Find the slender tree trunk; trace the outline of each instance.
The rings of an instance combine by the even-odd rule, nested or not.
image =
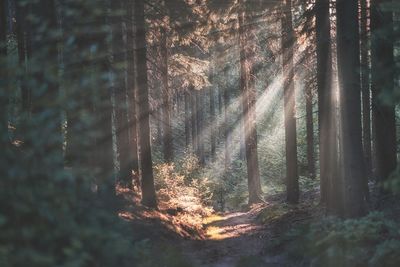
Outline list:
[[[111,64],[113,76],[113,89],[115,96],[115,117],[116,137],[118,153],[118,159],[120,164],[120,168],[118,176],[118,180],[124,187],[132,187],[132,172],[130,164],[130,150],[128,145],[129,143],[129,124],[128,117],[127,94],[127,90],[125,80],[125,68],[120,67],[126,62],[126,54],[124,41],[123,22],[123,14],[116,15],[126,8],[124,1],[114,0],[110,1],[112,16],[111,22],[112,36],[112,51]]]
[[[27,75],[27,59],[26,61],[27,54],[28,38],[30,38],[27,25],[26,19],[27,15],[27,11],[28,11],[26,6],[21,5],[21,3],[16,3],[16,21],[17,41],[19,61],[21,70],[24,69]],[[22,109],[24,112],[29,113],[31,104],[31,92],[25,81],[24,77],[21,77],[21,87]]]
[[[311,179],[315,179],[316,177],[315,160],[314,137],[314,131],[313,110],[313,97],[311,89],[311,87],[307,87],[306,90],[306,126],[307,138],[306,136],[307,144],[307,158],[308,174]]]
[[[364,187],[365,176],[366,176],[362,143],[361,110],[361,95],[360,76],[359,72],[360,68],[360,56],[358,10],[358,0],[337,0],[337,43],[338,65],[339,81],[341,102],[341,115],[342,119],[341,128],[341,141],[342,161],[344,180],[344,209],[346,217],[357,217],[365,214]]]
[[[247,29],[248,25],[244,2],[240,2],[240,6],[242,9],[239,14],[239,35],[240,57],[240,85],[242,96],[242,102],[244,121],[245,142],[246,150],[248,180],[249,200],[249,205],[256,203],[262,202],[262,194],[258,161],[257,142],[256,115],[256,97],[255,84],[253,72],[253,62],[254,58],[247,53],[248,49],[248,42],[247,38],[249,33]]]
[[[196,108],[197,104],[196,97],[196,92],[194,88],[192,88],[190,92],[191,98],[191,113],[192,139],[192,150],[194,154],[196,154],[198,149],[198,141],[197,136],[198,138],[197,129],[197,112]]]
[[[218,86],[218,111],[219,117],[221,117],[223,113],[223,104],[224,106],[223,99],[223,91],[222,86]],[[218,130],[218,144],[220,144],[223,134],[223,124],[219,119]]]
[[[173,162],[173,142],[171,122],[171,94],[168,82],[168,38],[166,29],[162,28],[161,31],[161,58],[163,61],[162,65],[163,67],[161,75],[162,75],[162,80],[163,88],[162,92],[163,98],[163,123],[162,123],[164,130],[163,132],[164,158],[166,162]]]
[[[385,0],[371,0],[371,19],[372,41],[371,57],[372,73],[372,91],[374,124],[375,137],[376,169],[378,181],[383,184],[395,169],[397,164],[396,147],[396,130],[395,107],[393,103],[385,103],[381,98],[382,92],[392,96],[394,89],[395,70],[394,51],[393,13],[385,9],[384,4],[389,4],[393,1]],[[385,191],[382,186],[382,192],[385,193]]]
[[[363,126],[363,143],[365,162],[366,166],[367,180],[372,176],[371,149],[371,121],[370,80],[370,70],[368,36],[368,7],[367,0],[360,0],[361,15],[360,24],[360,33],[361,55],[361,78],[362,94]]]
[[[0,72],[0,124],[1,122],[0,129],[0,144],[3,149],[7,148],[9,143],[8,138],[8,125],[7,106],[8,100],[7,79],[6,66],[2,64],[5,63],[7,54],[6,42],[7,40],[7,26],[6,28],[7,23],[6,0],[0,0],[0,65],[1,63]],[[3,153],[0,154],[3,155]]]
[[[204,133],[203,128],[204,124],[203,120],[204,118],[202,110],[203,105],[204,95],[203,90],[198,90],[200,91],[196,91],[196,108],[197,136],[197,154],[199,161],[200,165],[205,165],[204,146]]]
[[[298,203],[299,197],[298,170],[297,156],[296,123],[295,97],[294,78],[293,51],[295,40],[294,32],[292,24],[292,16],[291,12],[292,8],[291,0],[284,0],[282,19],[282,27],[283,35],[282,39],[283,59],[284,89],[284,103],[285,125],[286,155],[286,173],[287,199],[289,203]]]
[[[135,90],[138,102],[138,117],[140,150],[140,154],[142,174],[142,181],[141,185],[142,189],[142,204],[152,208],[157,208],[157,202],[153,175],[150,136],[150,116],[149,99],[146,58],[147,56],[144,5],[144,0],[136,0],[134,4],[134,20],[135,24],[134,53],[135,67],[136,72],[135,79]]]
[[[213,160],[215,159],[216,151],[216,133],[215,128],[217,121],[216,123],[215,108],[215,102],[214,87],[210,87],[209,91],[210,97],[210,124],[209,122],[210,128],[210,151],[211,159]]]
[[[191,141],[190,126],[190,93],[186,91],[184,93],[185,111],[185,134],[186,148],[188,149],[190,146]]]
[[[231,163],[230,144],[230,137],[229,120],[228,111],[230,98],[229,94],[229,90],[230,89],[225,86],[223,94],[224,110],[224,128],[223,126],[224,132],[224,136],[225,140],[224,145],[224,156],[225,160],[224,161],[225,170],[226,172],[229,168]]]
[[[129,130],[129,140],[128,144],[129,154],[129,165],[132,172],[134,184],[135,182],[138,186],[140,184],[139,179],[139,168],[138,145],[137,120],[136,106],[135,83],[135,71],[134,48],[134,34],[133,11],[133,1],[126,0],[126,7],[127,11],[126,15],[127,31],[127,37],[126,41],[127,45],[126,49],[127,53],[127,86],[128,108]]]

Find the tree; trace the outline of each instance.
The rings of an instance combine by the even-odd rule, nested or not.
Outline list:
[[[190,94],[191,93],[186,90],[185,89],[184,95],[185,113],[185,140],[186,148],[187,150],[190,146],[190,142],[191,138],[190,131]]]
[[[133,1],[126,0],[126,27],[127,31],[126,35],[127,71],[127,97],[128,105],[129,135],[129,140],[128,144],[129,154],[129,161],[128,163],[132,172],[134,181],[138,184],[139,178],[139,166],[138,147],[137,114],[136,109],[137,109],[135,89],[135,71],[134,48],[134,28],[133,5],[134,7]]]
[[[370,96],[371,98],[370,89],[370,75],[369,44],[369,31],[368,27],[369,23],[368,12],[368,5],[367,0],[360,0],[360,7],[361,11],[360,16],[360,34],[361,56],[361,70],[362,104],[363,132],[363,141],[364,155],[367,175],[366,179],[372,176],[372,163],[371,140],[371,105]]]
[[[130,155],[131,151],[129,145],[129,126],[128,113],[127,90],[127,81],[125,65],[127,62],[127,45],[124,40],[123,21],[124,21],[126,15],[122,11],[126,11],[125,1],[117,0],[115,1],[110,1],[111,11],[110,17],[111,15],[110,24],[112,33],[112,54],[110,58],[111,71],[113,79],[112,82],[113,91],[115,98],[115,117],[116,139],[118,154],[119,166],[120,168],[118,176],[118,180],[120,184],[126,187],[130,187],[132,184],[132,167],[130,163]]]
[[[336,110],[335,103],[336,105],[335,93],[332,84],[332,74],[331,29],[330,19],[329,0],[318,0],[315,5],[316,27],[316,41],[317,63],[317,77],[318,99],[319,156],[320,166],[321,202],[326,203],[330,212],[337,214],[341,213],[342,204],[341,189],[341,182],[338,170],[337,131]]]
[[[137,96],[138,123],[139,127],[138,131],[140,147],[140,153],[142,181],[141,183],[142,191],[142,204],[152,208],[156,208],[157,204],[152,165],[152,157],[151,153],[149,115],[150,117],[149,98],[148,89],[146,57],[147,53],[146,44],[145,15],[144,10],[144,0],[137,0],[134,4],[134,22],[135,28],[134,49],[135,71],[136,69],[135,82],[135,92]]]
[[[25,74],[28,75],[27,69],[28,67],[26,58],[30,58],[32,53],[31,44],[31,36],[27,22],[28,11],[31,4],[25,6],[18,2],[16,4],[16,25],[17,37],[18,53],[20,65],[20,68],[25,70]],[[31,91],[27,84],[27,80],[22,77],[21,80],[21,87],[22,109],[27,113],[29,113],[31,109]]]
[[[306,89],[306,130],[307,134],[306,138],[307,142],[307,162],[308,174],[311,179],[315,179],[316,177],[315,158],[314,151],[315,153],[314,144],[314,131],[313,110],[313,93],[310,86],[309,85]]]
[[[249,204],[263,202],[262,198],[262,194],[259,169],[257,147],[256,111],[256,94],[254,81],[253,64],[254,56],[251,47],[249,47],[247,38],[251,27],[249,27],[250,23],[246,14],[246,1],[241,1],[239,4],[240,9],[238,18],[239,22],[239,35],[240,57],[240,85],[242,97],[242,104],[244,120],[245,143],[246,149],[247,168],[249,197]]]
[[[292,18],[292,5],[291,0],[284,0],[282,8],[282,42],[283,64],[284,86],[284,104],[285,126],[286,156],[286,175],[287,199],[289,203],[297,203],[299,199],[298,169],[297,154],[296,119],[295,100],[294,75],[293,52],[295,41]]]
[[[371,61],[373,114],[374,122],[375,146],[376,172],[378,178],[380,182],[384,182],[394,170],[397,164],[396,145],[396,138],[395,109],[394,104],[389,101],[385,102],[383,95],[385,93],[392,95],[394,88],[394,74],[395,68],[393,44],[394,44],[393,19],[393,13],[386,9],[384,5],[392,3],[392,1],[382,0],[373,0],[371,3],[371,28],[372,34]]]
[[[1,135],[0,144],[6,149],[8,141],[4,133],[8,131],[8,127],[7,110],[7,103],[8,101],[6,92],[7,92],[6,88],[7,84],[5,78],[7,75],[5,71],[5,65],[7,53],[6,43],[7,39],[7,31],[6,0],[0,0],[0,65],[1,63],[0,72],[0,85],[1,89],[0,98],[0,103],[1,107],[0,114],[0,131]]]
[[[360,55],[358,9],[358,0],[337,0],[337,47],[338,69],[340,92],[341,118],[341,141],[342,161],[344,188],[344,216],[349,217],[357,217],[365,214],[364,184],[366,175],[362,142],[361,111],[361,95],[360,76],[359,72],[360,68]]]
[[[163,90],[162,88],[163,104],[163,129],[164,137],[163,135],[164,153],[164,158],[166,162],[172,162],[173,158],[173,142],[171,120],[171,93],[168,81],[168,28],[167,24],[169,19],[166,17],[163,22],[167,25],[162,26],[160,30],[161,32],[161,44],[160,44],[162,64],[162,72],[161,74],[162,78],[162,82]]]

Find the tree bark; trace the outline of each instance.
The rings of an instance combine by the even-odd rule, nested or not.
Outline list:
[[[144,0],[136,0],[134,4],[134,22],[135,28],[134,49],[135,71],[136,69],[135,82],[135,90],[137,97],[138,116],[140,152],[142,179],[141,185],[142,189],[142,204],[152,208],[157,208],[157,202],[153,175],[150,136],[150,125],[148,81],[147,74],[147,58],[145,21],[144,4]]]
[[[396,130],[395,107],[393,103],[386,103],[381,99],[382,94],[392,95],[394,91],[395,68],[394,53],[394,45],[393,16],[392,12],[384,9],[383,4],[389,4],[393,1],[385,0],[371,0],[371,17],[372,45],[371,50],[372,94],[374,123],[375,143],[376,172],[379,183],[384,183],[395,169],[397,164],[396,147],[397,147],[396,138]],[[385,191],[382,186],[382,193],[385,193]]]
[[[224,121],[223,125],[224,133],[224,141],[225,139],[224,146],[224,160],[225,172],[226,170],[227,172],[230,167],[231,163],[230,144],[230,135],[229,122],[228,111],[230,98],[229,94],[229,90],[230,89],[225,86],[224,88],[223,95],[224,111],[223,109],[224,115]]]
[[[191,122],[192,130],[191,128],[192,138],[192,151],[195,155],[196,154],[198,149],[198,145],[197,122],[197,111],[196,107],[197,105],[196,96],[196,92],[194,88],[191,88],[190,94],[191,98]]]
[[[291,0],[284,0],[282,19],[282,29],[283,35],[282,39],[284,86],[284,103],[285,125],[286,157],[286,175],[287,197],[287,201],[290,203],[298,203],[299,199],[298,166],[297,157],[296,122],[295,97],[294,78],[293,47],[295,43],[295,38],[292,23],[292,16],[291,12],[292,8]]]
[[[190,126],[190,93],[186,91],[184,93],[185,111],[185,136],[186,148],[187,150],[190,146],[191,141]]]
[[[162,70],[162,83],[163,87],[162,91],[163,99],[163,130],[164,160],[170,164],[173,160],[173,142],[171,122],[171,94],[168,82],[168,38],[166,29],[162,27],[161,32],[161,50]]]
[[[337,129],[336,98],[334,89],[332,86],[332,69],[331,32],[329,4],[329,0],[318,0],[316,3],[316,31],[317,53],[317,76],[318,98],[319,146],[320,175],[321,191],[321,202],[326,204],[329,212],[337,215],[342,214],[342,182],[338,170],[338,156]]]
[[[110,1],[111,6],[112,18],[110,23],[112,31],[112,52],[111,65],[113,76],[113,89],[115,97],[115,117],[116,137],[118,153],[118,157],[120,168],[118,176],[118,180],[121,185],[128,188],[132,186],[132,172],[130,164],[130,159],[129,155],[130,151],[128,144],[129,144],[129,125],[128,116],[127,95],[127,91],[125,79],[125,74],[126,72],[125,67],[120,67],[126,63],[126,45],[124,42],[124,37],[123,26],[124,14],[119,14],[122,10],[126,10],[125,1],[118,0]]]
[[[256,113],[256,97],[255,84],[253,70],[253,56],[249,55],[247,39],[249,32],[247,29],[248,25],[244,2],[240,2],[239,25],[239,35],[240,57],[240,85],[242,97],[242,104],[244,120],[244,125],[246,153],[248,181],[249,201],[249,205],[256,203],[263,202],[258,159],[257,144]]]
[[[210,120],[209,124],[210,128],[210,155],[212,160],[216,159],[215,158],[216,152],[216,133],[215,129],[216,125],[215,106],[215,101],[214,88],[212,87],[211,86],[209,90],[210,100]]]
[[[7,86],[8,81],[7,80],[6,66],[1,65],[0,70],[0,76],[2,81],[5,81],[1,83],[0,104],[0,124],[1,122],[0,129],[1,134],[0,137],[0,144],[4,149],[8,147],[8,126],[7,105],[8,101]],[[6,0],[0,0],[0,62],[5,62],[7,54],[6,44],[7,40],[7,23]]]
[[[372,176],[372,163],[371,136],[371,105],[370,96],[371,98],[370,89],[370,67],[369,52],[369,48],[368,41],[369,43],[368,28],[368,7],[367,0],[360,0],[361,15],[360,22],[360,33],[361,55],[361,75],[362,97],[362,106],[363,114],[362,112],[363,122],[363,145],[365,162],[366,166],[367,180]]]
[[[196,111],[197,135],[197,155],[201,166],[204,166],[205,162],[204,147],[204,133],[203,129],[204,123],[203,118],[204,120],[203,112],[202,112],[204,96],[204,90],[200,90],[196,91]]]
[[[366,174],[365,169],[362,141],[361,112],[361,95],[360,76],[359,72],[360,68],[360,48],[358,10],[358,0],[337,0],[337,44],[338,66],[340,93],[341,115],[341,138],[342,142],[341,146],[344,187],[344,213],[345,217],[357,217],[365,214],[364,183]]]
[[[128,144],[129,154],[129,165],[132,172],[134,184],[135,182],[138,186],[140,184],[139,179],[139,166],[138,147],[137,114],[136,110],[137,108],[135,90],[135,71],[134,48],[134,43],[133,2],[129,0],[126,0],[126,4],[127,14],[126,12],[127,34],[126,42],[127,46],[126,48],[127,54],[127,88],[128,108],[129,130],[129,140]]]
[[[311,179],[315,179],[316,177],[315,160],[314,137],[314,131],[313,110],[313,97],[311,89],[311,87],[307,87],[309,88],[306,88],[306,129],[307,137],[306,135],[307,145],[307,162],[308,174]]]

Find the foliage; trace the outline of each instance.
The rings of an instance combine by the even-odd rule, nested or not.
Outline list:
[[[155,183],[161,205],[165,205],[169,208],[175,209],[178,208],[190,213],[205,215],[209,214],[212,210],[208,206],[212,197],[211,184],[209,180],[205,177],[198,176],[197,178],[190,175],[196,168],[197,161],[193,160],[193,156],[189,156],[187,163],[185,160],[179,171],[175,167],[173,164],[160,164],[155,166]]]
[[[385,214],[380,212],[372,212],[366,217],[359,219],[354,219],[342,220],[335,218],[326,218],[312,225],[299,227],[291,231],[278,241],[277,245],[283,245],[287,246],[288,253],[293,257],[300,258],[304,257],[310,261],[313,266],[398,266],[400,263],[400,258],[398,252],[400,248],[400,230],[398,223],[387,218]]]

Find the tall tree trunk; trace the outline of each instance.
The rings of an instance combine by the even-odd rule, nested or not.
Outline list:
[[[196,91],[196,116],[197,128],[197,154],[199,161],[200,165],[205,165],[204,146],[204,133],[203,128],[204,124],[203,119],[204,119],[202,109],[203,108],[204,92],[203,90],[200,90]]]
[[[371,0],[371,24],[372,38],[371,59],[373,112],[374,122],[375,144],[376,172],[378,180],[382,183],[386,181],[389,176],[394,170],[397,164],[396,149],[396,131],[395,108],[393,103],[385,103],[381,98],[381,93],[393,94],[394,88],[395,69],[394,52],[394,48],[393,15],[391,11],[385,9],[382,5],[392,3],[392,1],[386,0]],[[386,191],[382,187],[382,192]]]
[[[209,91],[210,99],[210,120],[209,124],[210,130],[210,152],[211,160],[213,160],[215,159],[216,151],[216,133],[215,129],[216,125],[215,106],[215,102],[214,87],[210,87]]]
[[[196,96],[196,92],[194,88],[191,88],[190,92],[191,102],[191,122],[192,130],[191,128],[192,138],[192,151],[195,155],[196,154],[198,149],[198,145],[197,122],[197,111],[196,107],[197,105]]]
[[[361,15],[360,22],[360,34],[361,56],[361,82],[362,90],[363,130],[363,140],[364,156],[365,160],[367,177],[366,176],[367,181],[372,176],[371,137],[371,121],[370,80],[370,69],[368,37],[368,7],[367,0],[360,0]]]
[[[190,93],[187,91],[184,92],[185,111],[185,137],[186,149],[189,149],[190,145],[191,136],[190,131]]]
[[[332,63],[331,40],[331,30],[330,19],[329,0],[318,0],[316,3],[316,35],[317,57],[317,76],[318,98],[319,156],[320,165],[321,202],[327,204],[329,212],[336,214],[341,214],[342,204],[342,185],[338,170],[337,131],[336,122],[335,93],[332,84]]]
[[[365,176],[366,176],[362,143],[361,110],[361,95],[360,76],[359,72],[360,68],[360,56],[358,10],[358,0],[337,0],[337,44],[338,68],[340,92],[341,116],[341,138],[342,142],[341,146],[344,186],[344,209],[346,217],[355,217],[365,215],[364,186]]]
[[[306,90],[306,128],[307,138],[306,136],[307,144],[307,162],[308,174],[311,179],[315,179],[316,177],[315,161],[314,136],[314,131],[313,110],[313,97],[311,87],[307,87]]]
[[[282,31],[283,35],[282,39],[283,61],[284,87],[284,103],[285,125],[286,157],[286,175],[287,197],[288,202],[293,203],[298,203],[299,197],[298,170],[297,154],[296,125],[295,95],[294,80],[293,47],[295,43],[295,38],[292,23],[292,16],[291,12],[292,8],[291,0],[284,0],[282,19]]]
[[[148,84],[147,75],[147,65],[146,59],[147,55],[146,42],[145,17],[144,12],[144,0],[136,0],[134,4],[135,45],[134,54],[135,65],[136,67],[135,85],[138,103],[138,118],[139,130],[140,154],[142,174],[142,181],[141,185],[142,189],[142,204],[149,207],[156,208],[157,204],[152,165],[152,160],[150,138],[150,124],[149,117],[150,117]]]
[[[222,86],[218,86],[218,111],[219,117],[220,119],[223,114],[223,105],[224,107],[223,98],[223,90]],[[218,144],[220,144],[223,134],[224,134],[223,130],[223,121],[222,123],[219,119],[218,122],[219,122],[218,127]]]
[[[163,98],[163,132],[164,157],[165,161],[169,163],[173,161],[173,142],[171,120],[171,94],[168,82],[168,40],[167,31],[164,27],[161,30],[161,50],[162,70],[162,82],[163,88],[162,92]]]
[[[27,61],[26,59],[30,53],[27,50],[29,46],[30,40],[29,28],[27,24],[26,18],[28,15],[28,7],[23,5],[20,3],[16,3],[16,21],[17,41],[19,61],[21,70],[24,69],[26,75],[28,71]],[[24,112],[29,113],[31,104],[31,92],[29,88],[26,83],[26,77],[21,77],[21,87],[22,109]]]
[[[239,11],[239,35],[240,57],[240,85],[242,97],[242,104],[244,120],[245,143],[246,149],[247,169],[248,179],[249,201],[249,205],[256,203],[263,202],[262,198],[262,194],[260,176],[258,160],[257,143],[256,114],[256,96],[255,83],[253,71],[253,65],[254,55],[250,55],[247,53],[248,49],[248,42],[247,38],[249,33],[247,29],[248,25],[244,2],[240,2],[240,6],[242,10]]]
[[[131,171],[132,169],[133,181],[139,186],[139,166],[138,147],[137,118],[136,107],[137,109],[135,90],[135,72],[134,49],[134,34],[133,11],[133,1],[126,0],[126,7],[127,11],[126,15],[127,33],[126,41],[127,61],[127,88],[128,108],[129,130],[129,140],[128,144],[129,154],[129,164]]]
[[[8,145],[8,121],[7,110],[8,96],[7,83],[8,83],[7,79],[6,66],[4,65],[6,61],[7,51],[6,45],[7,39],[7,26],[6,28],[7,23],[6,0],[0,0],[0,65],[1,63],[0,71],[0,107],[0,124],[1,122],[0,129],[0,145],[5,149]],[[3,153],[0,154],[3,155]]]
[[[118,176],[118,180],[120,184],[126,187],[131,187],[132,183],[132,179],[130,161],[129,136],[128,108],[127,103],[127,90],[125,80],[125,68],[121,68],[126,61],[126,52],[125,50],[123,26],[124,14],[118,14],[126,9],[124,1],[118,0],[114,0],[110,1],[112,16],[111,22],[112,36],[112,52],[111,65],[114,79],[113,80],[113,89],[115,96],[115,116],[116,138],[120,168]]]
[[[229,168],[231,164],[230,137],[229,120],[228,111],[230,98],[229,93],[229,89],[226,85],[224,88],[223,94],[224,112],[224,124],[223,122],[224,136],[225,141],[224,144],[224,162],[225,170],[226,172]]]

